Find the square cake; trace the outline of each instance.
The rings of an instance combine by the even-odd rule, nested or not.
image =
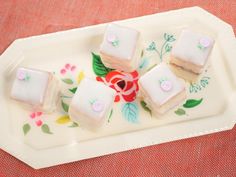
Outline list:
[[[161,63],[149,71],[141,77],[139,81],[140,91],[141,96],[153,112],[157,114],[157,115],[162,114],[166,112],[170,109],[177,105],[181,102],[186,98],[186,95],[184,83],[179,80],[173,73],[165,63]]]
[[[102,61],[106,67],[112,68],[115,69],[126,72],[130,72],[136,69],[138,66],[142,51],[140,32],[137,31],[133,29],[121,26],[114,24],[109,24],[104,35],[103,41],[100,47],[100,52]]]
[[[82,127],[92,130],[95,130],[100,127],[109,116],[110,113],[113,106],[116,91],[111,88],[100,82],[86,78],[84,79],[83,79],[78,87],[76,92],[73,98],[69,108],[69,115],[71,119],[72,120],[79,123]]]
[[[214,40],[211,38],[205,35],[188,30],[183,30],[178,40],[174,46],[171,53],[170,63],[178,66],[184,69],[192,72],[196,74],[200,74],[203,71],[209,57],[211,51],[214,45]]]
[[[55,76],[51,73],[46,71],[42,71],[28,68],[18,68],[14,82],[11,91],[11,98],[12,98],[31,107],[31,109],[36,110],[42,111],[49,112],[53,111],[56,107],[56,105],[59,95],[59,82]]]

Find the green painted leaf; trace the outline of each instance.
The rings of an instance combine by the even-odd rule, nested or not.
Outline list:
[[[109,115],[108,122],[108,124],[111,120],[112,115],[113,113],[113,109],[112,109]]]
[[[198,90],[197,89],[195,86],[195,84],[191,83],[189,87],[189,92],[191,93],[195,92],[196,94]]]
[[[151,42],[151,43],[146,50],[149,51],[151,51],[156,50],[156,46],[155,42]]]
[[[69,105],[67,104],[62,100],[61,99],[61,104],[64,111],[67,113],[69,109]]]
[[[62,116],[58,118],[57,117],[56,123],[61,124],[65,124],[69,122],[71,122],[71,121],[68,115],[63,115],[65,116]]]
[[[31,127],[28,123],[27,123],[23,125],[23,130],[25,136],[29,131],[30,131]]]
[[[53,134],[50,130],[49,126],[47,124],[43,124],[41,127],[41,129],[44,133],[49,134]]]
[[[201,86],[205,88],[209,83],[209,79],[211,78],[207,77],[203,77],[200,81]]]
[[[92,54],[93,59],[92,66],[93,64],[93,69],[94,73],[98,76],[105,77],[109,72],[113,70],[114,69],[108,68],[102,63],[100,56],[93,53]]]
[[[168,34],[164,33],[164,39],[167,40],[167,35]]]
[[[68,126],[71,128],[79,127],[78,123],[74,122],[73,121],[72,125]]]
[[[164,39],[169,42],[171,42],[175,41],[175,39],[173,35],[170,35],[166,33],[164,35]]]
[[[186,113],[186,111],[184,109],[180,108],[176,110],[175,113],[176,114],[180,116],[187,114]]]
[[[77,87],[73,88],[68,90],[73,93],[74,95],[77,90]]]
[[[170,36],[169,40],[168,41],[168,42],[172,42],[176,40],[173,36],[174,35]]]
[[[70,85],[74,83],[73,82],[70,78],[66,78],[61,80],[63,81],[63,82]]]
[[[194,99],[188,99],[183,106],[183,107],[188,108],[192,108],[198,106],[203,100],[203,98],[202,98],[198,100]]]
[[[167,43],[165,46],[165,50],[166,52],[170,52],[172,50],[172,46],[171,46]]]
[[[189,89],[190,93],[194,92],[197,93],[197,92],[202,90],[202,89],[201,85],[200,85],[196,83],[191,83]]]
[[[139,66],[139,69],[142,69],[146,67],[147,65],[148,67],[149,60],[148,62],[148,58],[143,58]]]
[[[129,122],[133,123],[137,123],[138,121],[138,107],[136,103],[125,103],[123,106],[122,111],[124,118]]]
[[[208,81],[206,80],[201,80],[200,82],[201,86],[205,88],[208,84]]]
[[[149,112],[152,117],[152,112],[150,108],[148,106],[147,108],[147,103],[146,102],[142,100],[141,102],[140,100],[140,103],[142,107],[145,111]]]

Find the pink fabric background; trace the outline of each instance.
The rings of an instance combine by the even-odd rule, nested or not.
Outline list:
[[[233,130],[200,137],[183,140],[144,148],[86,160],[39,170],[35,170],[8,154],[0,149],[0,176],[84,176],[113,176],[205,176],[210,176],[214,177],[225,176],[236,176],[236,126]],[[74,28],[122,19],[134,17],[175,9],[192,6],[199,6],[209,11],[233,26],[235,32],[236,30],[236,0],[151,0],[147,1],[129,0],[102,0],[98,1],[92,0],[56,0],[0,0],[0,54],[17,38],[24,37]]]

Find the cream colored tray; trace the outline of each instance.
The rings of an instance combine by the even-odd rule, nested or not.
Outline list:
[[[142,33],[144,41],[144,51],[141,63],[137,70],[139,76],[155,64],[162,60],[168,62],[169,54],[173,45],[183,28],[189,28],[212,36],[216,41],[214,48],[210,57],[210,62],[203,73],[195,83],[186,82],[188,99],[162,117],[158,118],[153,117],[149,110],[140,99],[130,100],[128,90],[120,93],[120,101],[115,103],[113,112],[102,129],[95,133],[82,129],[78,124],[71,122],[66,113],[68,105],[76,87],[84,76],[95,78],[99,76],[106,78],[108,82],[112,82],[110,76],[126,83],[128,78],[132,81],[138,79],[131,74],[127,73],[128,77],[120,78],[120,73],[111,73],[107,75],[110,71],[99,61],[98,50],[106,25],[104,24],[16,40],[10,46],[0,57],[0,113],[1,117],[0,132],[0,147],[6,151],[34,168],[41,168],[113,153],[142,147],[221,131],[231,129],[236,121],[236,59],[236,44],[232,27],[199,7],[193,7],[116,22],[136,29]],[[19,66],[25,66],[54,72],[56,76],[60,78],[62,89],[62,96],[56,112],[51,114],[28,112],[9,98],[9,92],[15,69]],[[136,87],[135,83],[131,88]]]

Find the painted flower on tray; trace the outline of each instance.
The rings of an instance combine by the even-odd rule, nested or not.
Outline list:
[[[72,85],[76,83],[75,76],[76,72],[77,74],[77,67],[75,65],[67,63],[67,65],[66,63],[60,71],[60,74],[64,77],[61,79],[65,84]],[[78,84],[83,78],[83,74],[85,74],[81,71],[79,74],[78,78],[77,78],[78,80]]]
[[[28,123],[25,123],[22,128],[24,135],[28,134],[28,133],[31,129],[31,125],[32,123],[30,123],[31,122],[33,122],[34,125],[35,124],[36,127],[40,127],[42,132],[48,134],[54,134],[50,131],[50,127],[45,123],[44,124],[42,118],[43,118],[42,114],[43,116],[43,112],[33,112],[31,113],[30,113],[29,117],[31,121],[30,122]]]
[[[61,69],[60,72],[63,76],[65,74],[69,71],[73,71],[71,72],[75,71],[76,67],[75,65],[72,65],[68,63],[66,64],[65,64],[64,68]]]
[[[30,114],[30,117],[34,122],[36,126],[40,127],[43,123],[41,118],[42,112],[34,112]]]
[[[122,97],[126,102],[131,102],[135,100],[136,99],[136,95],[139,89],[138,84],[138,72],[136,71],[134,71],[130,73],[121,72],[113,70],[114,71],[110,71],[105,77],[105,79],[101,77],[96,77],[97,81],[99,81],[103,82],[107,85],[117,91],[116,92],[115,102],[119,102]]]

